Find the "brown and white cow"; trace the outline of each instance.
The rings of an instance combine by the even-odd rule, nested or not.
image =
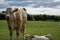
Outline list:
[[[23,35],[23,40],[24,40],[25,29],[27,18],[27,13],[25,8],[19,8],[21,9],[16,8],[12,9],[13,8],[7,8],[5,12],[6,14],[5,18],[6,18],[9,30],[10,34],[10,40],[12,40],[12,36],[13,30],[16,30],[16,40],[19,40],[19,33],[21,32]]]
[[[29,40],[27,39],[32,40],[53,40],[53,39],[51,35],[52,34],[42,35],[44,36],[32,35],[26,34],[25,36],[25,40]]]

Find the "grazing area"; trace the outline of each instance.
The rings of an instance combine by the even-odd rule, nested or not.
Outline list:
[[[56,22],[48,21],[27,21],[26,32],[26,34],[39,35],[51,34],[53,38],[53,40],[60,40],[60,22]],[[0,40],[9,40],[9,31],[7,26],[7,22],[4,20],[0,20]],[[13,38],[13,40],[17,39],[16,38],[15,35],[16,37],[15,32],[14,30],[13,35],[14,33]],[[20,37],[22,40],[21,36]],[[21,35],[22,35],[22,34],[21,33]]]

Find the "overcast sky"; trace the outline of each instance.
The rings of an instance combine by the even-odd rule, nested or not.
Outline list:
[[[26,8],[28,13],[31,14],[42,14],[55,15],[60,15],[60,0],[0,0],[0,11],[6,9],[8,7],[22,7]]]

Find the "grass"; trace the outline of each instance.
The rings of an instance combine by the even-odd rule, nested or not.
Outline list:
[[[29,21],[27,22],[26,31],[27,34],[33,34],[33,35],[45,35],[45,34],[51,34],[53,38],[53,40],[60,40],[60,22],[49,22],[49,21]],[[5,20],[0,20],[0,40],[9,40],[9,31],[7,26],[7,22]],[[15,35],[15,31],[13,32],[13,40],[15,40],[15,37],[16,35]],[[20,36],[21,37],[21,36]],[[22,38],[21,39],[22,39]]]

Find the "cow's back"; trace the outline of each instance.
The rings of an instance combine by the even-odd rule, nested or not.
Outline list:
[[[13,27],[18,28],[22,28],[21,24],[22,26],[22,24],[26,24],[27,19],[27,15],[25,11],[23,9],[19,9],[18,11],[13,14],[14,15],[15,13],[14,20],[14,24],[15,26]]]

